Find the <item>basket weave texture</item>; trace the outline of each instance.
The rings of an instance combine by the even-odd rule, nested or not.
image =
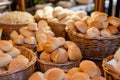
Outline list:
[[[60,68],[64,70],[64,72],[66,72],[70,69],[74,67],[78,67],[80,63],[80,61],[76,61],[72,62],[74,61],[63,63],[65,64],[59,64],[50,62],[46,62],[42,60],[38,59],[37,61],[38,69],[43,72],[45,72],[50,69],[55,67]]]
[[[36,57],[34,52],[29,49],[28,49],[24,47],[15,46],[21,51],[21,54],[28,58],[30,62],[29,63],[29,64],[22,68],[18,70],[8,71],[4,72],[6,73],[0,74],[0,80],[27,80],[30,75],[33,74],[36,68],[35,67]]]
[[[119,74],[113,70],[109,69],[106,65],[106,62],[111,61],[109,60],[113,59],[113,55],[111,55],[103,59],[102,64],[103,69],[104,71],[104,75],[107,80],[120,80],[120,74]]]
[[[10,38],[10,34],[13,30],[17,30],[15,31],[19,32],[19,29],[22,27],[24,27],[28,25],[29,24],[6,24],[0,23],[0,27],[3,29],[2,38],[2,39],[6,39],[9,40]]]
[[[83,58],[87,59],[98,60],[102,60],[106,57],[115,53],[115,51],[119,48],[120,44],[120,32],[119,35],[114,36],[110,38],[89,38],[80,36],[76,33],[73,32],[68,29],[66,29],[68,36],[70,40],[75,42],[81,50],[83,57]]]

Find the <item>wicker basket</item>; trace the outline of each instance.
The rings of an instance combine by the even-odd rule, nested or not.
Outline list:
[[[76,33],[73,32],[66,28],[67,33],[70,40],[73,41],[78,45],[81,50],[83,57],[83,58],[87,59],[98,60],[102,60],[106,57],[115,53],[115,51],[119,48],[120,44],[120,32],[119,35],[114,36],[110,38],[86,38],[81,36]]]
[[[103,59],[102,66],[104,71],[104,75],[107,80],[120,80],[120,74],[116,72],[115,73],[114,67],[113,69],[110,65],[108,69],[108,66],[106,65],[106,61],[107,62],[112,59],[113,59],[113,55],[109,56],[108,57]],[[110,69],[110,67],[111,67],[111,68]]]
[[[10,36],[9,36],[12,31],[15,30],[18,32],[20,31],[18,30],[22,27],[24,27],[28,25],[29,24],[6,24],[0,23],[0,26],[3,30],[2,39],[6,39],[9,40],[10,38]]]
[[[21,47],[17,46],[17,47],[21,52],[21,54],[25,56],[30,60],[29,64],[22,68],[18,70],[8,71],[7,71],[2,74],[0,74],[0,80],[27,80],[30,75],[34,73],[35,69],[35,65],[36,59],[35,53],[32,53],[34,52],[24,47]]]
[[[47,71],[47,70],[52,68],[57,67],[62,69],[66,72],[70,69],[74,67],[78,67],[80,63],[80,61],[76,61],[72,62],[73,61],[69,62],[68,62],[64,64],[58,64],[50,62],[46,62],[42,60],[38,59],[37,61],[38,69],[43,72]]]

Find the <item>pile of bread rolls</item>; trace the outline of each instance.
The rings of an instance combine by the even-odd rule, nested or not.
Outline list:
[[[10,35],[11,38],[14,44],[20,44],[18,45],[27,44],[35,44],[35,45],[44,41],[54,36],[56,34],[53,33],[48,25],[48,23],[44,20],[40,20],[37,25],[37,23],[29,23],[28,26],[23,27],[19,29],[19,33],[18,33],[15,31],[13,31]]]
[[[75,67],[71,69],[66,73],[61,69],[57,68],[54,68],[50,69],[44,73],[40,72],[36,72],[30,76],[28,80],[37,80],[35,79],[40,80],[106,80],[103,76],[102,78],[101,72],[99,68],[93,61],[89,60],[86,60],[82,61],[79,65],[79,67]]]
[[[47,62],[59,63],[57,64],[61,63],[65,63],[69,61],[77,61],[82,59],[82,54],[80,50],[76,44],[74,42],[70,41],[64,41],[66,40],[62,37],[53,37],[51,38],[44,43],[44,42],[37,46],[37,51],[42,51],[42,52],[39,57],[40,59],[41,60]]]
[[[29,59],[27,58],[23,55],[21,55],[19,49],[18,50],[15,46],[14,47],[12,43],[6,40],[0,40],[0,74],[1,74],[8,70],[16,70],[20,69],[24,67],[29,63]]]
[[[110,16],[109,18],[108,15],[106,13],[102,12],[94,11],[96,12],[92,12],[90,16],[86,16],[79,21],[75,22],[76,21],[68,21],[67,24],[67,28],[75,33],[80,34],[82,36],[93,38],[93,37],[97,38],[96,37],[98,38],[103,37],[111,37],[119,33],[120,21],[120,19],[116,17]]]
[[[61,23],[66,24],[66,23],[68,20],[72,20],[76,21],[80,20],[84,17],[87,16],[87,12],[83,11],[78,11],[76,12],[69,9],[64,8],[60,6],[58,6],[54,8],[50,6],[47,6],[42,9],[37,10],[34,16],[36,16],[34,17],[38,19],[39,18],[45,18],[49,20],[50,21]]]

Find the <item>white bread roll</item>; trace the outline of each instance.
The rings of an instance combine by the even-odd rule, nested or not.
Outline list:
[[[120,46],[115,53],[114,55],[114,59],[118,62],[120,59]]]
[[[24,42],[28,44],[37,44],[36,38],[31,36],[29,36],[25,38]]]
[[[108,17],[108,19],[107,19],[110,24],[116,27],[119,27],[120,25],[120,19],[116,17],[110,16],[112,17]]]
[[[100,32],[97,28],[93,27],[92,27],[88,29],[86,35],[87,33],[87,37],[91,37],[91,38],[95,37],[99,37],[100,36]],[[93,33],[94,33],[94,34],[93,35]]]
[[[38,43],[46,42],[47,40],[47,36],[43,33],[36,35],[36,39]]]
[[[31,36],[35,36],[35,33],[33,31],[29,30],[28,31],[28,27],[23,27],[19,29],[19,31],[22,35],[26,37]]]
[[[117,34],[119,32],[117,28],[117,27],[111,25],[106,28],[110,30],[112,34]]]
[[[50,69],[44,73],[44,76],[46,80],[63,80],[65,76],[65,74],[63,70],[58,68],[54,68]]]
[[[101,76],[97,76],[97,77],[92,78],[92,80],[107,80],[107,79]]]
[[[13,38],[13,42],[16,44],[24,44],[25,37],[21,35],[19,35]]]
[[[18,36],[19,35],[15,30],[11,32],[10,35],[10,36],[12,39]]]
[[[22,55],[19,55],[11,61],[9,65],[8,70],[15,70],[20,69],[24,67],[29,63],[29,59]]]
[[[69,75],[65,73],[65,75],[64,80],[70,80],[70,76]]]
[[[88,74],[83,72],[78,72],[74,74],[73,74],[70,79],[71,80],[90,80],[90,78]]]
[[[28,30],[30,30],[34,31],[38,30],[37,23],[29,23],[28,26]]]
[[[40,27],[44,27],[44,28],[49,25],[48,24],[45,20],[40,20],[38,23],[38,25],[39,29]]]
[[[67,62],[68,60],[68,56],[66,50],[62,48],[58,48],[58,49],[53,52],[52,52],[50,56],[52,61],[56,63],[62,63],[60,64]]]
[[[78,31],[80,31],[82,33],[86,33],[87,29],[87,25],[84,23],[80,21],[76,21],[78,22],[75,22],[75,25]]]
[[[67,73],[70,77],[71,76],[76,73],[78,72],[82,72],[81,71],[79,67],[75,67],[71,68],[70,71],[69,69]]]
[[[95,20],[94,21],[90,21],[88,25],[90,26],[88,27],[95,27],[99,29],[102,29],[102,22]]]
[[[19,49],[18,49],[15,47],[14,47],[9,51],[5,53],[8,54],[12,57],[13,57],[13,58],[18,56],[20,53]]]
[[[82,54],[80,49],[75,45],[71,45],[68,49],[68,56],[69,60],[74,61],[81,60],[82,58]]]
[[[63,45],[64,45],[65,41],[65,39],[61,37],[55,38],[57,37],[53,37],[49,39],[46,43],[44,47],[44,50],[48,52],[52,52],[53,51],[59,47]]]
[[[5,51],[10,51],[13,47],[13,45],[8,41],[4,40],[0,40],[0,50]]]
[[[43,51],[40,55],[39,57],[41,61],[42,60],[46,62],[51,62],[50,53],[48,53],[45,51]]]
[[[29,80],[47,80],[44,78],[44,74],[41,72],[36,72],[32,74],[28,79]]]
[[[0,67],[3,67],[9,64],[12,59],[12,57],[10,55],[6,54],[0,54]]]
[[[37,52],[40,52],[44,50],[44,46],[46,42],[40,42],[42,43],[38,43],[36,49],[37,47]]]
[[[108,29],[107,28],[102,30],[101,31],[100,33],[102,37],[111,37],[112,36],[112,32]]]
[[[45,31],[45,33],[47,37],[47,39],[49,39],[55,36],[55,34],[51,31]]]
[[[90,74],[88,75],[92,78],[96,76],[100,76],[101,74],[101,72],[98,66],[92,61],[88,60],[85,60],[81,62],[79,66],[81,70],[82,71],[88,74]],[[89,65],[91,66],[88,66]]]

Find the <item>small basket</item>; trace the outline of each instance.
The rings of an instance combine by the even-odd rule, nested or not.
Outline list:
[[[0,28],[2,28],[3,29],[2,38],[3,39],[9,40],[10,38],[10,34],[13,30],[17,30],[15,31],[19,32],[19,29],[22,27],[24,27],[28,25],[29,24],[6,24],[0,23]]]
[[[30,62],[29,63],[29,64],[22,68],[18,70],[14,70],[10,71],[11,70],[7,71],[6,71],[2,74],[0,74],[0,80],[26,80],[31,76],[29,75],[33,74],[36,68],[35,67],[36,57],[34,52],[29,49],[28,49],[24,47],[15,46],[20,50],[20,51],[22,55],[23,55],[28,58]]]
[[[63,63],[65,64],[59,64],[50,62],[46,62],[42,60],[38,59],[37,61],[38,69],[43,72],[45,72],[50,69],[56,67],[60,68],[64,70],[64,72],[66,72],[70,69],[74,67],[78,67],[80,63],[80,61],[76,61],[72,62],[74,61]]]
[[[103,69],[104,71],[104,75],[107,80],[120,80],[120,74],[119,74],[116,72],[115,71],[112,67],[111,69],[107,67],[106,62],[107,62],[112,59],[113,59],[113,55],[111,55],[109,56],[108,57],[103,59],[102,64]],[[109,65],[109,67],[110,67],[110,66]]]
[[[117,35],[110,38],[91,38],[83,37],[66,28],[67,33],[70,40],[75,42],[77,44],[81,50],[83,57],[83,58],[87,59],[98,60],[102,60],[106,57],[115,53],[115,51],[119,48],[120,44],[120,33]]]

